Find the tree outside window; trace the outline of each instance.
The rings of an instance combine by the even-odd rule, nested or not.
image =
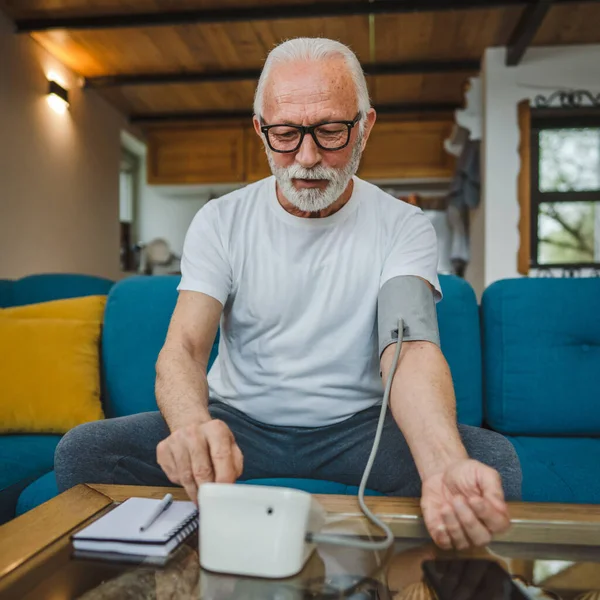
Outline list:
[[[580,266],[600,264],[600,126],[580,127],[558,127],[546,123],[532,130],[532,232],[532,266]]]

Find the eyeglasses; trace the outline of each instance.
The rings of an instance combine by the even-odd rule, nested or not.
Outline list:
[[[326,122],[311,126],[305,126],[282,124],[265,125],[261,127],[261,132],[265,135],[268,145],[274,152],[285,153],[295,152],[299,149],[306,134],[310,134],[317,146],[323,150],[332,151],[340,150],[347,146],[349,142],[352,128],[358,123],[361,117],[360,111],[352,121],[338,121]]]

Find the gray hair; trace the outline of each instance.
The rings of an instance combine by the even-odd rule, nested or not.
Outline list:
[[[337,41],[324,38],[296,38],[285,41],[274,48],[268,55],[262,70],[256,89],[254,101],[254,113],[257,117],[261,116],[264,99],[264,89],[272,67],[276,64],[298,61],[317,61],[333,57],[340,56],[345,59],[356,88],[358,109],[362,116],[360,124],[362,129],[364,125],[366,114],[371,107],[366,80],[361,66],[354,52],[347,46]]]

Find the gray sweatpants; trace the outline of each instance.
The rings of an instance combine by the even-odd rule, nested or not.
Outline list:
[[[380,410],[378,406],[365,410],[338,424],[315,428],[273,426],[255,421],[243,413],[225,404],[214,402],[209,407],[212,416],[225,422],[231,430],[244,456],[244,469],[241,480],[261,478],[307,478],[332,481],[349,485],[359,485],[372,445]],[[57,446],[55,457],[55,469],[59,490],[63,491],[79,483],[98,483],[166,486],[171,484],[156,461],[156,445],[170,433],[160,412],[149,412],[83,424],[68,432]],[[393,418],[388,410],[380,446],[367,487],[391,496],[419,497],[421,482],[408,446]],[[519,461],[512,444],[497,432],[459,424],[460,435],[470,456],[499,470],[507,500],[518,500],[521,496],[521,471]]]

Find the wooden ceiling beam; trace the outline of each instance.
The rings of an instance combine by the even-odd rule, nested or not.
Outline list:
[[[121,74],[109,75],[86,78],[85,86],[91,88],[103,88],[123,86],[183,84],[192,84],[249,80],[257,81],[262,70],[258,69],[240,69],[242,70],[178,72],[130,74]],[[425,74],[468,72],[478,72],[480,68],[480,60],[461,60],[457,61],[415,61],[395,63],[378,63],[363,65],[366,76]]]
[[[16,19],[15,23],[18,34],[61,29],[81,30],[86,29],[102,29],[181,25],[249,21],[260,21],[282,19],[299,19],[399,13],[434,12],[438,11],[520,7],[528,6],[535,0],[377,0],[373,2],[362,0],[352,0],[347,2],[335,2],[287,4],[232,8],[193,9],[173,11],[160,11],[140,13],[45,17]]]
[[[252,112],[247,110],[233,110],[231,111],[202,111],[187,112],[132,114],[129,119],[132,124],[141,125],[195,121],[210,121],[229,120],[252,119]],[[452,103],[398,103],[385,105],[375,106],[378,115],[398,115],[410,113],[451,113],[460,108],[460,104]]]
[[[534,3],[526,7],[512,33],[508,42],[505,61],[507,66],[517,66],[520,62],[524,54],[534,38],[550,9],[552,4],[552,0],[538,0]]]

